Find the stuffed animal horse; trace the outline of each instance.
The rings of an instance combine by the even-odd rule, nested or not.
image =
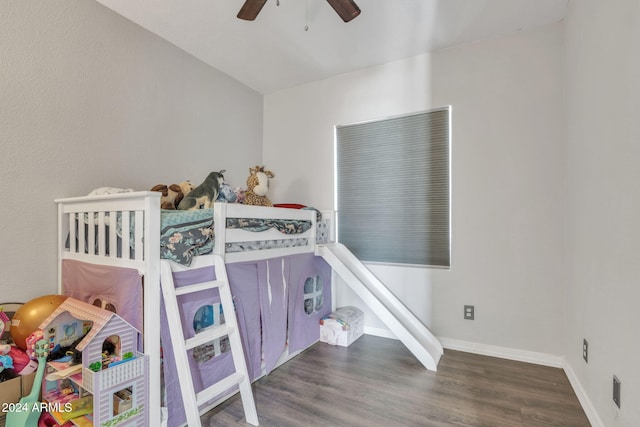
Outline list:
[[[275,176],[273,172],[264,169],[264,166],[256,166],[249,169],[251,173],[247,179],[247,184],[248,188],[245,194],[244,204],[260,206],[274,206],[266,195],[269,189],[269,179]]]

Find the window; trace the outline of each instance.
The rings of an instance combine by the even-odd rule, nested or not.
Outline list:
[[[450,267],[450,107],[439,109],[385,119],[336,127],[337,219],[338,241],[344,244],[361,260],[372,262]]]
[[[310,315],[321,310],[323,306],[323,283],[322,278],[318,275],[312,277],[308,277],[305,281],[304,286],[304,309],[306,314]]]
[[[116,416],[132,409],[133,405],[133,395],[134,397],[133,388],[133,384],[116,392],[112,396],[112,416]]]
[[[221,304],[217,303],[212,305],[202,305],[196,312],[193,321],[193,326],[195,335],[209,328],[217,325],[221,325],[225,323],[224,313]],[[193,353],[193,358],[199,363],[204,363],[216,356],[229,351],[230,349],[230,344],[228,336],[225,336],[201,345],[194,348]]]
[[[102,346],[102,370],[109,368],[110,364],[114,362],[117,362],[123,359],[121,348],[121,338],[117,335],[111,335],[104,340]]]

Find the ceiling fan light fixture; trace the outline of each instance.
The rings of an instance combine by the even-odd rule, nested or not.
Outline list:
[[[238,13],[237,18],[244,20],[252,21],[256,19],[257,15],[258,15],[265,4],[267,0],[245,0],[245,2]]]
[[[361,12],[361,11],[357,5],[353,0],[326,0],[333,8],[340,17],[344,22],[348,22],[357,17]]]
[[[327,0],[327,1],[344,22],[348,22],[352,20],[360,14],[361,10],[353,0]],[[246,0],[237,15],[237,18],[244,20],[251,21],[255,20],[265,4],[267,0]]]

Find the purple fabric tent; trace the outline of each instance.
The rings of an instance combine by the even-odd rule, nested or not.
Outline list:
[[[266,260],[228,264],[226,268],[233,297],[249,375],[253,381],[261,375],[263,367],[267,373],[274,367],[286,345],[288,338],[290,351],[296,351],[307,347],[319,339],[319,320],[331,311],[331,270],[324,260],[311,254],[303,254]],[[168,409],[168,426],[180,425],[187,421],[182,404],[178,375],[185,375],[185,368],[178,369],[173,356],[165,309],[162,303],[161,312],[161,328],[163,347],[163,366],[166,402]],[[228,351],[200,364],[193,359],[189,369],[197,391],[209,386],[232,373],[234,369],[231,355]],[[201,307],[219,303],[219,293],[215,290],[180,296],[178,300],[181,306],[183,329],[186,339],[195,335],[194,317]],[[174,274],[174,282],[177,287],[216,279],[213,266]],[[305,296],[314,298],[313,310],[305,309]],[[313,292],[305,292],[305,287],[310,288],[309,282],[313,284]]]

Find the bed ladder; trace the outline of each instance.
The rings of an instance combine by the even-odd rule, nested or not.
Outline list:
[[[188,427],[201,427],[199,407],[221,393],[238,385],[244,410],[246,422],[258,427],[258,418],[241,342],[231,293],[224,262],[221,256],[214,254],[214,266],[217,280],[189,285],[175,288],[170,260],[161,260],[161,284],[168,321],[173,350],[177,366],[189,367],[189,359],[187,351],[201,345],[228,335],[230,347],[235,368],[235,372],[229,376],[201,391],[196,393],[191,375],[179,375],[179,381]],[[215,289],[218,288],[223,311],[226,315],[224,324],[208,328],[191,338],[185,340],[181,324],[181,318],[176,296]]]

